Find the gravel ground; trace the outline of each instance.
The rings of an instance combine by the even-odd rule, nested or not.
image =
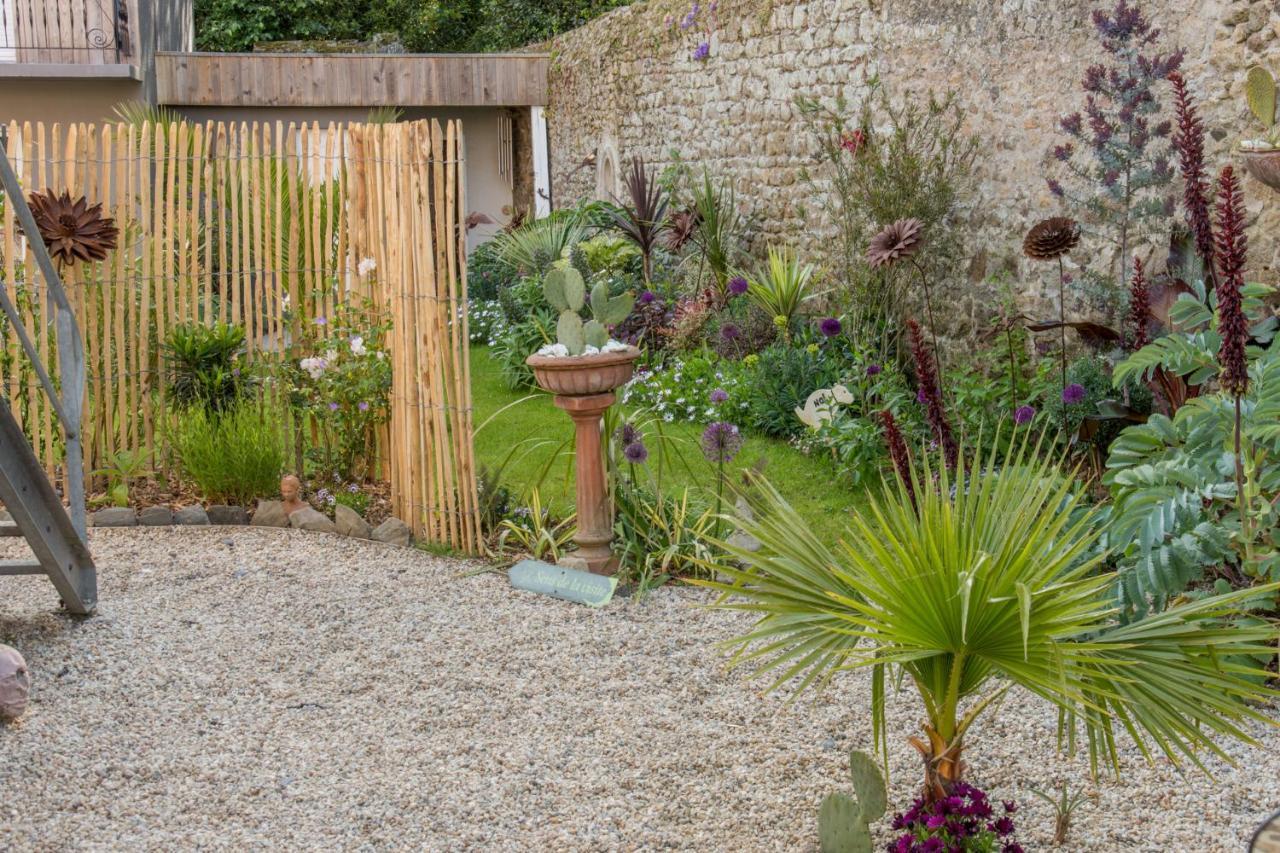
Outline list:
[[[865,677],[850,674],[823,696],[787,705],[726,670],[713,643],[743,628],[743,616],[701,609],[705,591],[673,588],[597,611],[510,589],[501,573],[462,577],[477,564],[291,530],[178,529],[92,531],[101,577],[100,614],[82,623],[57,614],[53,587],[40,578],[0,578],[0,640],[22,650],[34,674],[32,705],[21,722],[0,730],[0,849],[403,848],[443,850],[814,850],[816,804],[830,789],[846,787],[844,750],[870,744]],[[1280,804],[1280,732],[1258,728],[1263,748],[1229,747],[1240,766],[1215,765],[1216,782],[1133,760],[1078,811],[1068,850],[1240,851],[1253,826]],[[1053,757],[1055,715],[1036,700],[1015,695],[970,737],[971,777],[996,797],[1020,800],[1020,836],[1029,848],[1048,845],[1052,816],[1028,788],[1089,783],[1085,763]],[[908,801],[919,764],[903,741],[919,712],[905,693],[891,704],[893,803]],[[0,558],[18,556],[22,544],[0,539]]]

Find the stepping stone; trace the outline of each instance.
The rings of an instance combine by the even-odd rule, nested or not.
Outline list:
[[[401,546],[409,546],[411,539],[411,532],[408,526],[402,521],[394,517],[390,517],[385,520],[372,531],[372,538],[376,541]]]
[[[217,525],[249,525],[249,520],[247,512],[242,506],[214,505],[208,508],[207,512],[210,523]]]
[[[337,533],[337,527],[328,517],[311,507],[305,507],[290,514],[289,519],[292,527],[303,530],[319,532]]]
[[[132,527],[137,525],[137,514],[131,507],[110,507],[98,510],[93,513],[93,527]]]
[[[171,526],[174,522],[173,512],[168,507],[160,506],[150,506],[141,510],[138,515],[138,522],[143,526]]]
[[[208,515],[202,506],[197,505],[178,509],[174,514],[174,520],[176,524],[194,526],[209,525],[210,521]]]
[[[259,500],[250,524],[254,526],[283,528],[291,526],[288,514],[284,511],[282,500]]]
[[[371,525],[351,508],[338,503],[335,507],[335,524],[338,533],[345,536],[362,539],[370,539],[373,529]]]

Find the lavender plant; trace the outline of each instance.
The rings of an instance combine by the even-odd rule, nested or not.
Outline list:
[[[1156,93],[1157,84],[1181,66],[1183,50],[1161,53],[1158,49],[1161,32],[1150,24],[1138,6],[1119,0],[1111,11],[1095,10],[1091,18],[1103,56],[1102,61],[1088,67],[1080,83],[1086,98],[1083,110],[1063,116],[1058,125],[1067,138],[1051,150],[1052,158],[1060,164],[1060,175],[1047,179],[1051,193],[1083,211],[1085,224],[1116,245],[1119,258],[1105,270],[1089,269],[1083,277],[1085,294],[1094,307],[1114,320],[1121,305],[1132,247],[1145,235],[1164,230],[1174,208],[1170,143],[1172,123],[1162,117],[1162,105]]]

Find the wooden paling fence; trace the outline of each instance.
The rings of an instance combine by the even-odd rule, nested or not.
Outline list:
[[[421,537],[471,551],[479,541],[467,348],[463,158],[461,123],[417,122],[363,125],[176,123],[73,125],[9,124],[7,148],[26,190],[65,190],[100,203],[119,228],[119,246],[103,261],[62,270],[83,334],[88,377],[84,430],[86,469],[94,471],[120,451],[155,451],[166,405],[160,346],[175,325],[194,322],[243,324],[251,360],[270,363],[304,347],[321,317],[332,317],[341,304],[367,305],[392,320],[388,348],[394,372],[389,426],[378,440],[381,468],[391,482],[394,509]],[[56,362],[56,339],[42,281],[12,211],[0,198],[0,284],[17,303],[25,326],[48,364]],[[0,338],[0,392],[7,396],[50,474],[60,466],[60,440],[54,417],[7,323]],[[365,259],[372,259],[374,273],[359,272]]]

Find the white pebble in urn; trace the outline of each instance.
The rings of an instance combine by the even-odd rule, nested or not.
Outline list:
[[[0,721],[13,721],[22,715],[27,706],[30,684],[30,676],[24,658],[14,649],[5,645],[0,645]]]

